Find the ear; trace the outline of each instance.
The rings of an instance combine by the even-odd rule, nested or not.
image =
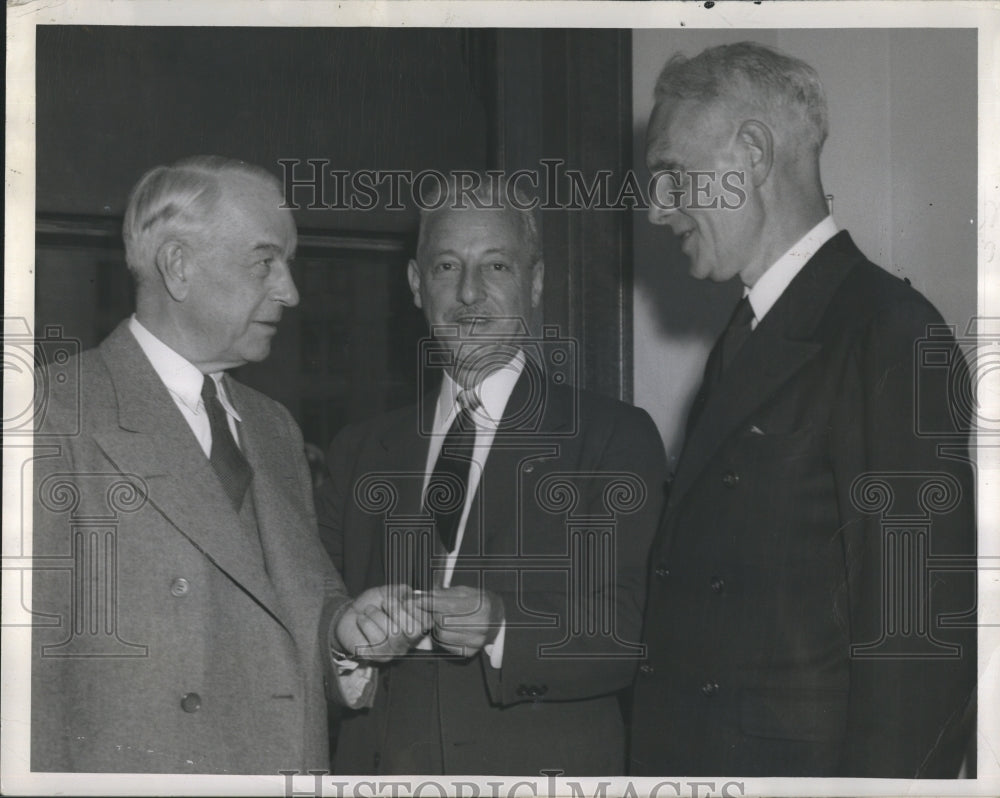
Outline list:
[[[773,137],[771,130],[767,125],[756,120],[746,120],[740,126],[738,136],[748,157],[749,167],[749,177],[752,185],[759,186],[766,180],[773,165],[774,150]]]
[[[419,267],[415,259],[410,259],[408,263],[407,272],[408,281],[413,295],[414,306],[422,309],[422,301],[420,292],[421,282],[421,277]]]
[[[174,300],[181,302],[185,300],[190,290],[189,272],[191,265],[188,261],[188,256],[182,243],[172,239],[162,243],[156,252],[155,265],[167,291]]]
[[[544,275],[544,262],[540,258],[533,267],[531,294],[531,303],[533,308],[537,308],[541,301],[543,293]]]

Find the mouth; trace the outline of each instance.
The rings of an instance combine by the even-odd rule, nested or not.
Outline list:
[[[674,234],[679,238],[681,250],[686,254],[690,254],[689,249],[695,232],[694,228],[683,231],[677,232]]]

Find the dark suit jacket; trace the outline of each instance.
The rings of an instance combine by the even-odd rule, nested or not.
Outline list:
[[[969,720],[976,673],[975,615],[968,615],[955,627],[941,616],[974,610],[974,500],[966,437],[955,427],[955,401],[968,387],[967,373],[949,334],[934,338],[935,356],[916,369],[917,343],[941,317],[921,295],[865,259],[844,231],[821,247],[758,326],[712,393],[686,442],[651,558],[652,572],[644,632],[649,651],[635,688],[631,768],[636,775],[671,774],[790,776],[955,776],[961,760],[961,719]]]
[[[329,656],[320,618],[346,602],[342,583],[326,557],[317,537],[310,483],[299,429],[283,406],[226,377],[226,388],[241,417],[242,446],[254,472],[251,489],[266,565],[252,553],[245,530],[196,439],[125,323],[100,345],[58,371],[72,375],[66,383],[51,381],[44,421],[36,436],[34,543],[35,560],[32,695],[32,766],[34,770],[277,774],[278,770],[329,766],[322,667]]]
[[[488,458],[468,523],[452,584],[481,585],[503,597],[507,624],[502,669],[494,670],[483,652],[467,660],[437,656],[419,661],[404,659],[381,669],[375,707],[344,719],[335,758],[335,773],[538,774],[542,768],[557,768],[574,775],[623,772],[623,726],[617,693],[630,684],[636,665],[648,549],[661,505],[665,458],[660,437],[645,411],[582,391],[529,378],[530,360],[512,395]],[[421,496],[428,442],[419,429],[429,429],[437,394],[429,394],[422,428],[417,408],[408,408],[344,430],[329,449],[332,483],[318,500],[321,534],[351,593],[400,578],[387,572],[386,543],[401,526],[421,524]]]

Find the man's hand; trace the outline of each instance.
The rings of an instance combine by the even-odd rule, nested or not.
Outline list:
[[[358,596],[337,622],[336,633],[341,649],[354,659],[386,662],[408,651],[415,641],[424,636],[433,624],[433,617],[415,602],[412,589],[406,585],[386,585],[368,589]]]
[[[504,619],[503,600],[495,593],[466,586],[457,586],[449,588],[436,588],[431,591],[414,593],[413,604],[418,607],[433,614],[433,636],[436,643],[445,650],[460,656],[470,657],[496,638]]]

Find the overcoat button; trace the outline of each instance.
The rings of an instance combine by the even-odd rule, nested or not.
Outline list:
[[[523,469],[524,473],[531,473],[533,472],[535,468],[534,464],[530,463],[524,465]]]
[[[733,471],[727,471],[721,480],[726,487],[733,488],[739,483],[740,478],[738,473]]]
[[[640,665],[639,670],[642,675],[648,676],[653,674],[655,670],[653,666],[648,663],[644,663]]]
[[[657,565],[657,566],[654,572],[658,579],[666,579],[670,573],[668,569],[665,564],[661,563]]]
[[[170,587],[171,594],[176,597],[186,596],[190,589],[190,584],[186,578],[178,577],[173,580]]]
[[[522,684],[517,687],[516,691],[516,695],[520,697],[524,697],[528,695],[528,688]]]
[[[188,693],[183,696],[181,700],[181,707],[184,712],[191,713],[198,712],[201,708],[201,701],[200,696],[196,693]]]
[[[714,682],[707,682],[701,686],[701,691],[705,696],[710,697],[716,695],[719,689],[719,685]]]
[[[723,579],[717,576],[713,576],[710,582],[710,586],[712,591],[717,594],[723,594],[725,587],[725,583]]]

